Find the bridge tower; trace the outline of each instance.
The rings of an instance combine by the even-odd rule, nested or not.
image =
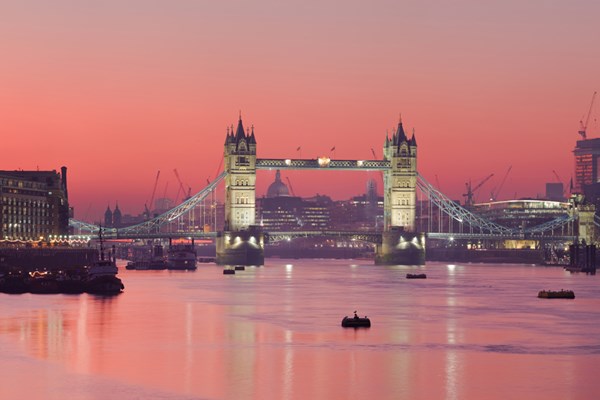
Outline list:
[[[415,134],[409,139],[405,133],[401,118],[396,131],[390,138],[386,135],[383,153],[385,159],[390,161],[390,169],[384,174],[384,231],[382,237],[382,245],[377,248],[376,263],[381,264],[411,264],[422,265],[425,261],[425,251],[424,234],[415,232],[416,206],[417,160],[417,146]]]
[[[225,181],[225,216],[224,231],[219,233],[217,237],[217,249],[216,260],[217,264],[246,265],[262,265],[264,261],[264,238],[260,227],[255,225],[256,143],[253,126],[250,132],[245,130],[240,116],[236,130],[228,128],[224,148],[224,163],[227,174]]]

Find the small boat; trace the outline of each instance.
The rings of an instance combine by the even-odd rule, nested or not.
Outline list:
[[[238,270],[245,270],[245,266],[241,265],[237,265],[239,266],[235,266],[235,268],[233,268],[237,271]]]
[[[417,274],[412,274],[408,273],[410,274],[406,274],[406,279],[426,279],[427,277],[425,273]]]
[[[565,290],[561,289],[560,291],[544,290],[540,291],[538,294],[538,298],[549,298],[547,299],[555,298],[574,299],[575,295],[573,291],[571,290]]]
[[[223,272],[224,275],[233,274],[235,274],[235,269],[224,269]]]
[[[345,316],[342,320],[341,325],[343,327],[350,327],[354,328],[365,327],[370,327],[371,325],[370,319],[366,317],[368,316],[363,317],[359,317],[354,311],[354,316],[352,317]]]

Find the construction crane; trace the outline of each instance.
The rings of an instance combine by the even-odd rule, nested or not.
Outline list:
[[[560,177],[555,170],[552,170],[553,173],[559,183],[563,183],[562,179]]]
[[[493,189],[491,193],[491,201],[496,201],[499,197],[500,191],[501,191],[506,180],[512,168],[512,164],[506,172],[498,188],[497,189]]]
[[[148,217],[150,216],[150,210],[151,209],[154,207],[153,204],[157,187],[159,179],[160,174],[160,170],[158,170],[156,176],[154,185],[149,204],[150,209],[149,209],[147,204],[145,204],[145,212]]]
[[[587,117],[585,117],[585,123],[583,123],[583,118],[580,122],[580,129],[578,133],[581,135],[583,140],[587,139],[587,129],[592,110],[595,99],[597,93],[598,92],[594,91],[590,105],[587,115]]]
[[[162,200],[163,198],[163,206],[162,204],[163,208],[166,203],[167,203],[165,199],[167,198],[167,190],[169,186],[170,181],[167,181],[165,185],[165,187],[163,193]]]
[[[563,194],[562,192],[563,197],[566,197],[567,191],[566,185],[555,170],[552,170],[553,173],[557,180],[557,182],[562,184],[563,186]]]
[[[179,198],[179,194],[182,193],[184,193],[184,197],[186,192],[184,186],[180,177],[178,173],[177,169],[173,169],[174,173],[177,179],[179,184],[179,188],[175,199],[175,204],[177,204]],[[191,188],[189,188],[188,191],[188,198],[191,192]]]
[[[288,176],[286,176],[286,179],[288,183],[290,190],[291,193],[293,197],[296,197],[293,187],[290,180]]]
[[[377,160],[378,159],[373,148],[371,148],[371,152],[374,158],[374,160]],[[383,171],[379,171],[379,174],[382,182],[383,184]]]
[[[471,179],[470,181],[465,183],[467,193],[466,193],[462,195],[466,198],[465,201],[465,206],[472,206],[474,203],[474,193],[486,182],[495,174],[492,173],[486,177],[473,188],[471,183]]]

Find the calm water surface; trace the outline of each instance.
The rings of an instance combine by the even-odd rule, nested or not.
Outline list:
[[[120,275],[126,287],[122,295],[106,298],[83,295],[0,295],[0,399],[462,399],[600,399],[600,277],[566,273],[562,268],[521,265],[502,265],[429,263],[424,267],[374,267],[369,261],[343,260],[267,260],[266,266],[237,271],[236,275],[223,275],[221,267],[199,264],[198,271],[127,271],[121,263]],[[355,310],[372,318],[371,329],[341,329],[341,318]],[[539,289],[574,289],[576,300],[537,299]],[[427,280],[405,280],[406,273],[427,272]]]

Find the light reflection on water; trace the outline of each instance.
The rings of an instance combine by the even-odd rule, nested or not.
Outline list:
[[[120,271],[126,290],[121,296],[105,298],[86,295],[0,295],[0,398],[88,399],[128,398],[328,399],[336,398],[419,399],[594,398],[600,391],[595,369],[600,362],[600,294],[597,276],[571,275],[561,269],[518,265],[455,264],[430,263],[425,268],[376,266],[351,260],[268,260],[268,266],[248,268],[233,275],[223,275],[221,266],[203,265],[196,271]],[[341,318],[355,310],[372,319],[372,329],[341,329]],[[576,300],[536,299],[539,289],[574,289]],[[405,280],[406,272],[427,272],[427,280]]]

